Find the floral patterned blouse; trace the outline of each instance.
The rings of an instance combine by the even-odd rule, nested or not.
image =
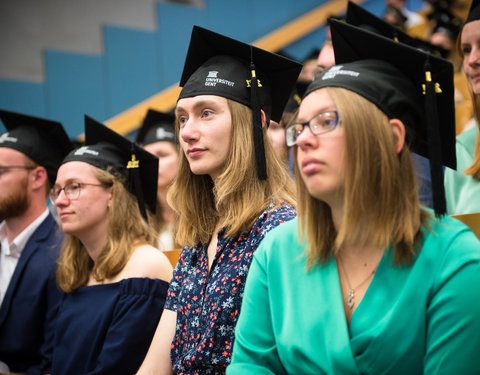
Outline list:
[[[216,254],[209,274],[207,252],[208,244],[200,243],[193,247],[185,247],[175,268],[169,289],[165,308],[177,312],[176,332],[172,343],[171,356],[173,369],[176,374],[223,374],[231,359],[234,336],[234,330],[240,310],[247,273],[251,263],[252,255],[267,232],[284,222],[291,220],[296,216],[295,208],[284,202],[280,207],[273,209],[273,205],[262,212],[250,231],[233,238],[223,238],[224,228],[219,231]]]

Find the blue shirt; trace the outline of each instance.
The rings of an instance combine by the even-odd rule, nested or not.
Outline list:
[[[257,248],[267,232],[284,222],[291,220],[296,216],[295,209],[284,202],[280,207],[273,209],[273,206],[267,208],[257,219],[250,231],[233,238],[224,238],[225,228],[221,229],[219,233],[216,253],[209,274],[207,253],[208,243],[200,243],[193,247],[185,247],[175,268],[169,289],[165,308],[177,312],[176,330],[172,346],[171,355],[174,372],[180,374],[222,374],[230,362],[234,337],[234,330],[240,309],[247,273],[251,263],[253,253]]]

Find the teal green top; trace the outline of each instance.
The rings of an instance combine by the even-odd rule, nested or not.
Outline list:
[[[472,176],[463,174],[463,171],[469,167],[473,162],[476,140],[479,133],[478,126],[474,127],[463,133],[458,136],[456,146],[457,167],[456,171],[449,168],[445,168],[445,175],[444,179],[445,185],[445,192],[447,204],[447,213],[450,215],[480,212],[480,180],[471,178]]]
[[[410,266],[396,266],[392,264],[392,251],[386,251],[366,292],[353,314],[348,327],[346,321],[335,259],[305,272],[304,246],[297,244],[297,219],[277,227],[267,235],[256,252],[248,275],[241,311],[236,330],[232,362],[226,374],[343,374],[403,374],[480,374],[480,242],[466,226],[455,219],[448,217],[441,222],[432,221],[432,231],[425,235],[421,251]]]

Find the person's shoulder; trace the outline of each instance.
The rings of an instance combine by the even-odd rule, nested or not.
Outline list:
[[[460,263],[471,261],[480,262],[480,241],[467,225],[456,219],[449,216],[445,216],[440,219],[432,217],[429,222],[425,238],[423,251],[425,250],[431,252],[433,257],[446,259],[451,258]]]
[[[297,224],[297,218],[294,218],[274,228],[267,233],[261,242],[260,246],[254,253],[254,257],[260,264],[277,269],[282,269],[286,265],[292,265],[302,261],[300,258],[304,252],[305,248],[303,241],[298,237]]]
[[[290,221],[296,217],[296,211],[294,207],[286,202],[282,201],[275,205],[272,205],[265,209],[257,219],[251,231],[257,238],[259,240],[263,239],[266,233],[286,222]]]
[[[479,132],[478,126],[475,126],[465,131],[457,136],[456,140],[457,152],[459,148],[460,148],[464,149],[473,156],[473,153],[475,149],[476,142]]]
[[[49,213],[29,236],[24,249],[24,253],[29,254],[34,248],[31,259],[34,259],[34,262],[42,262],[42,267],[46,267],[46,264],[50,264],[50,268],[56,269],[56,265],[59,254],[64,241],[64,234],[58,224],[50,213]]]
[[[170,281],[172,274],[172,267],[170,262],[166,256],[158,249],[150,245],[145,244],[136,247],[126,265],[125,271],[128,271],[128,277],[137,277],[158,278],[166,281]]]
[[[287,222],[293,219],[297,216],[296,209],[292,205],[285,201],[281,201],[276,205],[273,208],[271,207],[266,210],[266,218],[265,222],[269,223],[273,222],[279,224]]]
[[[266,247],[285,247],[283,246],[289,247],[293,243],[298,244],[297,227],[297,218],[293,217],[292,219],[285,222],[271,229],[265,236],[262,242]]]

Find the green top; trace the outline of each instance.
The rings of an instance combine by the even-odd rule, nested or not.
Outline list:
[[[396,266],[392,264],[392,251],[386,251],[363,298],[353,313],[349,327],[346,322],[336,263],[333,257],[328,263],[319,265],[307,272],[303,246],[297,245],[297,219],[280,226],[269,233],[255,254],[247,279],[241,313],[237,324],[232,362],[226,374],[390,374],[480,374],[480,242],[466,226],[455,219],[448,217],[440,222],[432,220],[432,231],[427,233],[418,256],[410,266]]]
[[[445,192],[447,204],[447,213],[450,215],[480,212],[480,180],[471,178],[472,176],[463,174],[463,171],[469,167],[473,162],[476,140],[479,133],[478,126],[474,127],[463,133],[458,136],[456,146],[457,167],[456,171],[449,168],[445,168]]]

